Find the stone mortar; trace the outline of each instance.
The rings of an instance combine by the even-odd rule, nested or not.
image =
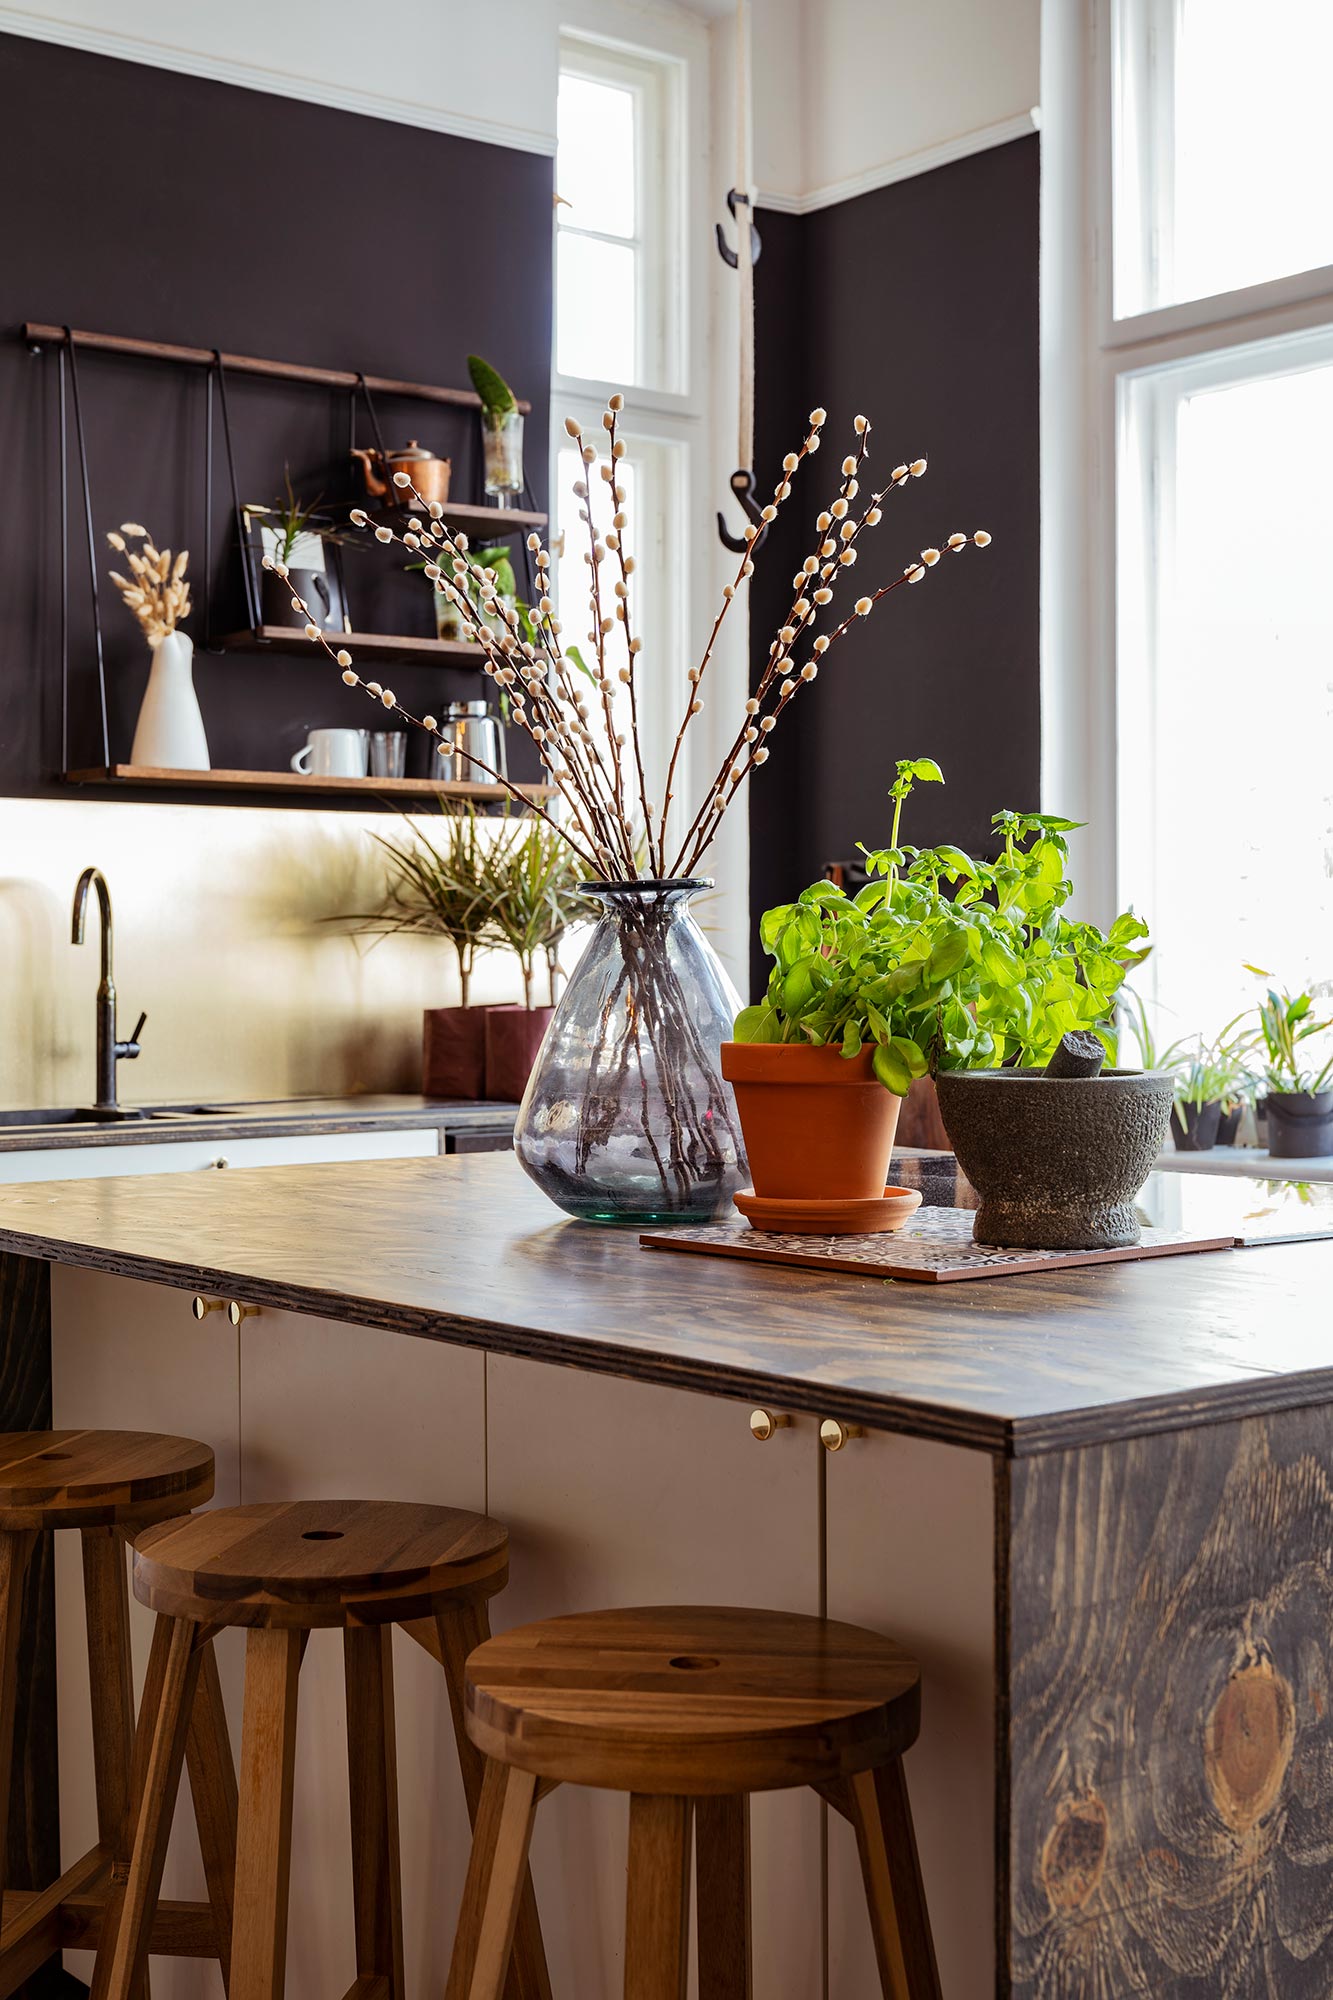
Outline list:
[[[1136,1244],[1141,1234],[1133,1203],[1162,1147],[1171,1113],[1175,1081],[1169,1073],[1105,1070],[1096,1078],[1056,1078],[1030,1069],[940,1072],[937,1082],[942,1118],[961,1167],[980,1198],[973,1231],[975,1240],[1007,1247],[1054,1249],[1114,1248]]]

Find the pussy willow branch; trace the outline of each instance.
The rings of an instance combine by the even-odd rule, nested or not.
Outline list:
[[[644,767],[638,709],[636,669],[638,648],[633,635],[630,607],[629,578],[631,565],[625,554],[621,489],[618,482],[617,423],[622,400],[618,395],[610,399],[606,422],[611,452],[611,490],[613,525],[606,538],[617,556],[620,578],[618,617],[623,625],[626,654],[626,676],[630,708],[631,734],[641,807],[651,862],[652,845],[651,813]],[[664,818],[659,824],[658,849],[659,874],[664,863],[665,809]]]

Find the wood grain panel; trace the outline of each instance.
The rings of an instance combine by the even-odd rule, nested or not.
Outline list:
[[[1030,1460],[1012,1468],[1008,1842],[1012,1985],[1014,2000],[1073,2000],[1097,1994],[1132,2000],[1310,2000],[1333,1991],[1333,1434],[1327,1413],[1312,1409]]]
[[[944,1292],[853,1276],[757,1269],[642,1252],[633,1233],[569,1223],[545,1200],[510,1156],[300,1166],[214,1176],[9,1187],[0,1192],[0,1247],[259,1303],[566,1365],[1019,1454],[1333,1399],[1333,1372],[1323,1334],[1333,1243],[1304,1243],[1089,1271],[1052,1272]]]
[[[29,1564],[25,1587],[17,1675],[16,1735],[8,1828],[8,1887],[41,1888],[61,1873],[57,1800],[57,1746],[54,1597],[51,1536],[39,1536]],[[50,1272],[45,1262],[0,1254],[0,1428],[7,1430],[49,1428],[51,1421]]]

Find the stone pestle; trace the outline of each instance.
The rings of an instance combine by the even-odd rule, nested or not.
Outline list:
[[[1062,1079],[1092,1079],[1098,1076],[1105,1061],[1106,1051],[1100,1037],[1090,1030],[1065,1032],[1044,1070],[1047,1077]]]

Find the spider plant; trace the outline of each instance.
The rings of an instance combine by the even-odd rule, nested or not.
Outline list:
[[[555,1004],[559,944],[570,924],[593,911],[579,887],[583,874],[561,833],[537,820],[508,820],[486,857],[484,869],[493,934],[518,957],[523,979],[525,1007],[533,1009],[538,959],[545,959],[550,1004]]]
[[[1333,1053],[1318,1070],[1303,1063],[1299,1045],[1333,1026],[1333,1019],[1314,1019],[1314,998],[1308,991],[1295,995],[1271,987],[1256,1009],[1260,1035],[1267,1057],[1265,1079],[1271,1093],[1317,1096],[1333,1078]],[[1265,979],[1272,976],[1253,966],[1245,968]]]
[[[385,899],[376,912],[349,913],[346,919],[358,930],[381,937],[403,933],[445,938],[456,956],[462,1007],[469,1007],[471,982],[477,951],[493,941],[493,890],[485,841],[475,809],[469,806],[464,811],[442,811],[436,839],[430,838],[414,816],[403,814],[409,833],[402,841],[376,834],[372,836],[385,851],[389,867]]]

